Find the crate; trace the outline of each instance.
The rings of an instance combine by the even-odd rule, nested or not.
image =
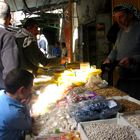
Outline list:
[[[89,140],[84,129],[85,126],[89,125],[91,125],[89,124],[94,122],[95,123],[99,123],[112,124],[124,126],[131,126],[132,130],[134,130],[135,133],[138,139],[139,138],[140,140],[140,132],[137,131],[129,124],[123,119],[121,118],[122,119],[118,118],[114,118],[112,119],[100,120],[96,121],[82,122],[81,121],[78,125],[78,131],[80,132],[81,140]]]

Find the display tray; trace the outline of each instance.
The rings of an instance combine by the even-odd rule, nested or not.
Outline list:
[[[123,119],[121,118],[122,119],[118,118],[114,118],[112,119],[100,120],[96,121],[82,122],[81,121],[78,125],[78,131],[80,132],[81,140],[94,140],[94,139],[92,139],[88,138],[87,133],[86,135],[85,127],[91,125],[92,123],[99,124],[99,125],[102,124],[108,124],[106,125],[110,124],[114,124],[116,127],[116,125],[123,126],[130,126],[134,132],[137,138],[136,139],[136,140],[140,139],[140,132],[135,129]],[[93,128],[91,131],[91,133],[94,129],[95,131],[98,129],[94,128],[96,129]],[[115,139],[109,139],[112,140],[117,140]],[[104,129],[105,131],[107,130],[105,129]],[[108,129],[107,132],[109,132]],[[97,134],[100,135],[100,133]],[[98,139],[94,137],[96,139],[95,140]]]
[[[124,96],[117,96],[107,97],[107,99],[111,99],[120,100],[122,99],[130,101],[135,103],[139,105],[140,105],[140,101],[134,98],[129,96],[130,95],[126,95]]]
[[[84,129],[84,127],[89,125],[90,124],[94,122],[95,123],[101,123],[114,124],[118,124],[119,123],[117,118],[112,118],[114,119],[99,120],[84,122],[82,122],[78,123],[78,131],[80,132],[81,140],[89,140]]]
[[[75,131],[72,131],[68,132],[64,132],[56,134],[50,134],[42,136],[38,136],[35,138],[29,140],[81,140],[80,137],[80,136],[79,132]]]
[[[106,97],[108,99],[113,99],[117,100],[122,99],[129,99],[127,98],[131,96],[126,95],[124,96],[118,96]]]
[[[114,96],[121,96],[122,97],[128,95],[126,93],[116,88],[111,86],[112,87],[109,86],[105,88],[101,88],[94,91],[98,94],[96,95],[99,95],[104,96],[108,98],[110,97],[110,98]]]
[[[132,97],[128,96],[121,96],[123,97],[118,97],[115,99],[125,99],[129,101],[131,101],[135,103],[140,105],[140,101]],[[115,98],[115,97],[114,96],[114,98]]]
[[[129,113],[133,112],[131,113],[135,112],[140,111],[140,101],[136,99],[129,96],[124,96],[122,97],[111,97],[114,99],[120,103],[120,104],[123,108],[122,112],[119,112],[122,114]]]
[[[124,124],[130,125],[135,131],[135,132],[139,139],[140,139],[140,111],[136,111],[138,112],[128,113],[118,116],[121,118],[119,118],[121,123],[121,121],[124,122],[126,123]]]

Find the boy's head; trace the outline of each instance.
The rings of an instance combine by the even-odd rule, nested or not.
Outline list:
[[[25,70],[18,69],[14,69],[10,71],[7,75],[4,82],[5,84],[6,90],[9,94],[14,95],[16,95],[16,93],[21,100],[24,99],[28,98],[28,96],[30,96],[33,84],[33,80],[34,78],[33,74]]]

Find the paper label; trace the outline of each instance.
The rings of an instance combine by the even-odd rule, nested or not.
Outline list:
[[[113,108],[113,107],[117,106],[117,104],[114,100],[110,100],[108,103],[109,108]]]

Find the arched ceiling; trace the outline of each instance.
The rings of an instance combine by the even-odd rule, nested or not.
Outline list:
[[[9,4],[12,12],[19,11],[24,11],[26,13],[32,13],[36,11],[51,10],[56,9],[61,7],[65,4],[68,3],[68,0],[3,0]]]

